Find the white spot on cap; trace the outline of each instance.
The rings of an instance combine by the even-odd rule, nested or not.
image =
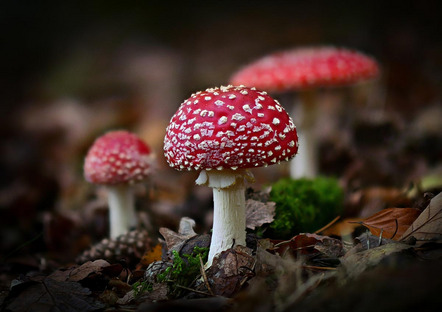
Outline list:
[[[237,113],[233,115],[232,118],[233,120],[240,121],[246,118],[247,117],[245,117],[242,115],[238,113]]]
[[[275,119],[274,117],[272,122],[275,126],[276,125],[280,124],[280,120],[279,119],[275,117]]]
[[[252,111],[249,105],[248,104],[244,104],[246,105],[243,105],[243,110],[249,113],[252,113]]]
[[[222,116],[220,119],[219,117],[218,124],[222,125],[220,124],[225,124],[228,120],[229,119],[225,116]]]

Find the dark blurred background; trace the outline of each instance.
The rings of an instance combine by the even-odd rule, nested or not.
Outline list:
[[[175,204],[163,205],[161,190],[169,194],[168,200],[176,204],[182,201],[193,184],[183,184],[181,179],[193,180],[195,176],[188,173],[175,173],[168,169],[161,152],[165,126],[180,103],[196,91],[226,83],[233,72],[254,59],[277,50],[312,45],[335,45],[356,49],[375,57],[381,65],[382,74],[370,107],[388,117],[385,123],[375,129],[384,140],[368,139],[377,132],[363,127],[355,134],[381,150],[391,148],[396,154],[381,154],[384,162],[371,164],[380,174],[355,183],[358,187],[377,183],[385,185],[402,186],[410,179],[440,164],[440,129],[442,76],[441,13],[439,1],[205,1],[18,1],[2,1],[0,12],[1,34],[0,65],[1,125],[0,164],[1,168],[0,191],[2,253],[10,252],[22,244],[33,240],[31,251],[61,250],[69,237],[55,241],[54,234],[75,226],[79,216],[57,218],[53,215],[62,211],[66,214],[83,209],[96,196],[82,178],[82,163],[84,155],[95,137],[108,129],[125,128],[136,132],[152,145],[158,156],[159,170],[165,169],[166,174],[157,176],[156,194],[150,195],[162,211],[171,212]],[[349,161],[338,169],[345,171],[355,154],[348,153],[344,152],[329,157],[323,169],[339,168],[332,163],[345,158]],[[282,172],[267,171],[273,180]],[[174,213],[178,215],[197,213],[183,210]],[[407,151],[407,157],[395,158],[403,151]],[[408,139],[396,143],[399,137]]]

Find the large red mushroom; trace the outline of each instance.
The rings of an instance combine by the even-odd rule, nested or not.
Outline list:
[[[126,233],[137,225],[137,219],[135,210],[133,190],[133,185],[144,181],[151,173],[153,161],[153,156],[148,145],[134,134],[123,130],[109,132],[96,139],[90,148],[85,159],[84,168],[84,175],[86,180],[91,183],[105,185],[107,189],[109,208],[110,230],[110,237],[115,238]]]
[[[230,83],[251,86],[270,92],[276,92],[297,91],[301,98],[301,105],[298,109],[296,122],[298,126],[300,143],[299,155],[291,162],[291,178],[308,177],[315,177],[318,173],[318,143],[314,131],[316,127],[317,111],[315,96],[315,92],[318,88],[348,85],[375,78],[379,75],[379,67],[376,60],[360,52],[349,49],[328,46],[300,48],[274,53],[259,59],[245,66],[231,76]]]
[[[195,183],[213,188],[214,211],[212,237],[207,266],[211,265],[214,258],[219,253],[236,245],[246,246],[245,200],[245,181],[253,181],[253,175],[246,169],[274,164],[290,160],[298,151],[297,135],[295,125],[282,106],[265,92],[242,86],[233,86],[229,85],[198,92],[183,102],[172,118],[166,132],[164,143],[164,154],[170,166],[178,170],[195,170],[201,172]]]

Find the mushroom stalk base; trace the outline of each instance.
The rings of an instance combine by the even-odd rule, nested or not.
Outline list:
[[[121,235],[126,233],[132,228],[136,227],[137,220],[135,211],[134,202],[134,198],[132,190],[130,186],[122,185],[107,186],[108,196],[109,209],[110,229],[110,235],[111,239],[114,239]]]
[[[208,261],[205,266],[209,268],[212,264],[214,257],[223,251],[230,249],[237,245],[246,246],[245,191],[245,179],[251,180],[253,176],[247,171],[232,171],[224,170],[222,171],[203,171],[197,181],[198,184],[205,184],[213,188],[214,211],[213,220],[212,238],[208,257]]]

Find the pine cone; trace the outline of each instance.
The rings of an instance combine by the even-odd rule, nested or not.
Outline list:
[[[146,230],[134,230],[119,236],[115,239],[110,239],[106,238],[94,245],[89,249],[84,251],[76,260],[77,263],[81,264],[88,261],[93,261],[99,259],[103,259],[111,263],[124,261],[129,265],[134,265],[139,262],[145,252],[151,248],[151,240]]]

